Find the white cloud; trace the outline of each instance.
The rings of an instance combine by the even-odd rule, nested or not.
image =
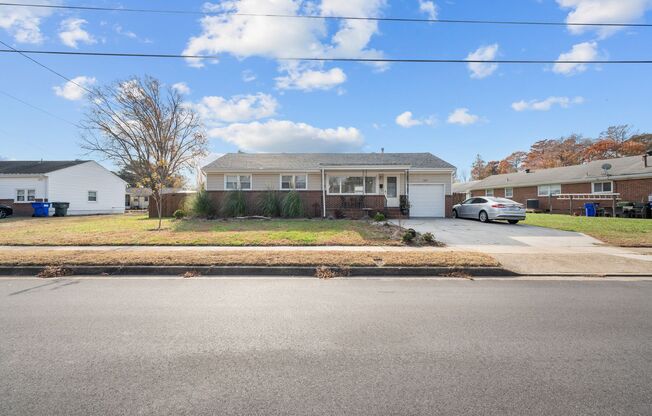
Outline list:
[[[0,6],[0,28],[5,30],[13,37],[16,42],[25,43],[38,44],[42,42],[44,38],[40,30],[40,25],[43,19],[49,16],[53,13],[53,9],[7,6]],[[19,0],[15,3],[33,3],[29,0]],[[48,1],[44,1],[40,4],[51,4],[54,2]]]
[[[79,76],[72,79],[73,82],[68,81],[60,86],[54,86],[53,89],[56,95],[68,100],[74,101],[81,100],[88,92],[83,88],[88,88],[97,82],[96,81],[95,77]]]
[[[476,62],[467,64],[468,68],[471,73],[471,78],[480,79],[485,78],[493,74],[498,69],[498,64],[492,63],[486,63]],[[467,56],[466,60],[494,60],[498,52],[499,46],[496,42],[495,44],[480,47],[476,51],[472,52]]]
[[[558,61],[572,61],[595,60],[597,57],[597,42],[585,42],[574,45],[570,51],[559,55]],[[570,76],[586,71],[588,65],[579,63],[562,63],[556,62],[553,67],[553,72]]]
[[[535,111],[549,111],[555,104],[562,108],[567,108],[572,105],[581,104],[584,102],[584,98],[580,96],[572,98],[568,97],[551,96],[543,100],[533,100],[527,101],[523,100],[513,103],[512,106],[514,110],[519,112],[528,110]]]
[[[434,20],[436,20],[438,16],[438,8],[436,4],[432,1],[419,0],[419,11],[427,15],[429,19]]]
[[[235,145],[243,151],[258,152],[340,152],[360,150],[364,143],[363,136],[358,129],[351,127],[341,127],[324,129],[315,127],[305,123],[300,123],[284,120],[269,120],[265,122],[237,123],[209,130],[209,137],[218,138]]]
[[[397,116],[395,120],[396,124],[402,127],[406,128],[410,128],[415,126],[424,125],[431,125],[435,124],[436,120],[433,116],[421,119],[417,119],[413,118],[413,113],[409,111],[405,111]]]
[[[242,72],[242,80],[245,82],[251,82],[255,80],[256,80],[257,76],[256,75],[253,71],[249,70],[245,70],[243,71]]]
[[[275,78],[277,88],[282,89],[294,89],[306,91],[319,90],[327,90],[346,82],[346,76],[343,70],[337,67],[329,70],[310,69],[296,65],[287,66],[287,75]]]
[[[629,23],[634,22],[643,17],[647,9],[652,8],[652,2],[649,0],[556,0],[561,8],[570,9],[566,22],[589,23]],[[601,38],[605,38],[622,29],[622,27],[601,27],[579,26],[568,26],[570,32],[574,34],[580,34],[590,30],[596,30]]]
[[[226,53],[242,58],[253,56],[265,57],[274,59],[286,57],[358,57],[373,58],[382,57],[382,52],[367,47],[373,35],[378,34],[378,23],[373,21],[344,20],[338,23],[335,28],[322,19],[287,19],[250,16],[233,16],[229,13],[266,13],[294,15],[299,14],[320,14],[328,16],[342,15],[363,16],[378,16],[385,4],[385,0],[323,0],[319,3],[305,2],[294,0],[277,0],[272,2],[265,0],[230,0],[216,4],[206,4],[209,10],[223,14],[208,16],[201,19],[201,34],[190,38],[183,53],[191,55],[206,54],[214,55]],[[194,66],[203,66],[203,61],[189,58],[188,63]]]
[[[63,44],[72,48],[77,48],[79,43],[93,44],[96,43],[96,39],[88,32],[81,27],[87,23],[87,20],[76,18],[70,18],[63,20],[60,24],[59,33],[59,37]]]
[[[172,85],[172,89],[176,90],[179,94],[185,95],[190,94],[191,90],[188,85],[184,82],[179,82]]]
[[[115,24],[113,27],[115,32],[120,35],[132,39],[136,40],[143,43],[152,43],[151,39],[146,38],[142,38],[132,31],[124,28],[123,26],[119,24]]]
[[[207,96],[202,98],[201,101],[192,105],[196,110],[205,122],[211,125],[220,125],[224,123],[230,123],[261,119],[270,117],[276,114],[278,103],[274,97],[261,93],[251,95],[237,95],[227,99],[219,96]]]
[[[468,125],[474,124],[482,120],[479,116],[471,114],[468,108],[457,108],[449,115],[447,121],[449,124]]]

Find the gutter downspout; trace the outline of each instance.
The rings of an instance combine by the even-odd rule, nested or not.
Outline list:
[[[321,170],[322,194],[322,198],[323,214],[323,218],[326,218],[326,203],[325,199],[326,195],[325,184],[325,172],[323,167]]]

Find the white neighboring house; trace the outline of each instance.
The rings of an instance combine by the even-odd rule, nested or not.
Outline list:
[[[72,161],[0,161],[0,203],[13,206],[15,215],[31,215],[32,209],[30,203],[36,201],[61,202],[69,202],[68,215],[113,214],[120,214],[125,212],[125,191],[127,183],[112,172],[94,161],[82,160]]]

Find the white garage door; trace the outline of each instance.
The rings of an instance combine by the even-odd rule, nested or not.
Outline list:
[[[410,184],[409,189],[410,213],[410,217],[445,217],[445,189],[443,184]]]

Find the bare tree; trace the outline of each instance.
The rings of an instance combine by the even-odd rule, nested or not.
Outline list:
[[[184,105],[181,95],[171,88],[164,88],[158,80],[149,76],[144,76],[116,82],[102,87],[94,88],[89,96],[90,105],[83,124],[84,129],[82,147],[89,151],[99,153],[116,164],[121,169],[128,169],[138,180],[138,186],[151,188],[158,215],[158,229],[161,229],[162,213],[162,189],[180,176],[181,172],[192,167],[193,161],[207,154],[207,141],[199,116],[190,106]]]

